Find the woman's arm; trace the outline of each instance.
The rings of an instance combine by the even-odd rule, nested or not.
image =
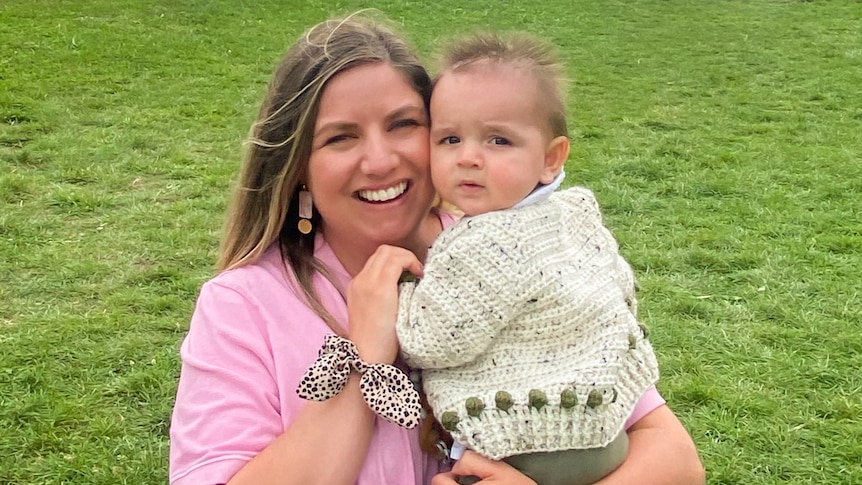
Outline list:
[[[365,459],[373,433],[375,416],[360,394],[359,376],[351,375],[347,385],[337,396],[322,402],[309,402],[286,431],[237,473],[228,485],[303,484],[352,484],[356,481]],[[398,302],[397,281],[404,270],[421,276],[422,266],[413,254],[405,249],[389,246],[381,246],[366,263],[363,269],[350,283],[347,292],[349,328],[348,337],[356,346],[361,358],[368,363],[392,363],[397,355],[398,347],[394,329]]]
[[[278,374],[272,366],[270,344],[257,305],[233,290],[217,284],[207,284],[201,292],[189,334],[183,346],[183,366],[171,430],[171,483],[175,485],[228,483],[232,484],[354,484],[361,470],[375,429],[375,417],[360,393],[358,376],[351,376],[342,392],[325,402],[309,402],[290,419],[287,429],[283,429],[279,391],[275,379]],[[394,323],[397,304],[397,280],[404,268],[421,273],[421,267],[411,253],[396,247],[395,256],[384,250],[384,263],[369,264],[352,282],[348,291],[349,338],[354,341],[362,358],[368,362],[392,362],[397,352],[394,334]]]
[[[693,440],[675,415],[666,405],[662,405],[639,420],[628,429],[629,451],[625,462],[616,470],[594,485],[621,485],[635,483],[647,485],[653,484],[672,485],[700,485],[705,483],[705,471],[699,457]]]
[[[309,402],[286,431],[250,461],[229,481],[227,485],[308,484],[354,484],[363,464],[372,435],[375,416],[365,403],[359,391],[359,380],[357,376],[352,376],[340,394],[324,402]]]
[[[189,333],[182,347],[183,365],[171,427],[171,483],[175,485],[230,483],[355,483],[372,434],[374,417],[359,393],[358,379],[352,377],[341,394],[326,402],[310,402],[298,411],[285,431],[276,369],[271,361],[270,343],[259,325],[262,319],[254,304],[232,289],[215,284],[206,284],[201,293]]]
[[[642,485],[705,485],[705,472],[691,437],[670,409],[666,405],[662,405],[639,420],[628,429],[629,451],[625,462],[615,471],[593,485],[628,485],[635,483]],[[457,485],[456,476],[473,475],[483,478],[478,484],[489,483],[515,485],[532,485],[532,481],[507,464],[486,458],[469,450],[460,461],[454,466],[452,471],[435,476],[431,485]]]

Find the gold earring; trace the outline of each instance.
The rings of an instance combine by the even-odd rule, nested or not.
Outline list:
[[[298,231],[304,235],[309,234],[312,230],[313,227],[310,219],[312,218],[312,196],[310,192],[306,190],[306,186],[303,184],[298,196],[298,210],[299,220],[297,225]]]

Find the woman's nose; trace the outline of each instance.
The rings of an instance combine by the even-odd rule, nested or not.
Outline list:
[[[370,134],[364,139],[361,166],[362,173],[371,176],[378,176],[387,174],[398,165],[398,155],[391,142],[384,134]]]

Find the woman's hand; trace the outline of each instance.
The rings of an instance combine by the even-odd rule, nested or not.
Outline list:
[[[353,279],[347,287],[347,300],[349,324],[348,337],[357,347],[361,358],[367,363],[393,363],[398,353],[398,346],[395,328],[398,308],[398,280],[405,270],[417,276],[422,276],[422,264],[411,251],[399,247],[382,245],[370,257],[361,271]]]
[[[536,485],[536,483],[506,463],[489,459],[473,451],[467,450],[461,459],[456,462],[451,472],[436,475],[431,481],[431,485],[458,485],[457,477],[462,476],[474,476],[480,479],[476,484],[524,485]]]

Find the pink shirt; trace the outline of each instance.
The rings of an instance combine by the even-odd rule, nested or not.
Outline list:
[[[203,285],[192,318],[188,334],[181,347],[182,369],[170,431],[170,483],[176,485],[204,485],[225,483],[247,462],[285,431],[305,403],[296,394],[296,388],[303,374],[317,357],[325,336],[332,333],[323,320],[304,304],[288,283],[287,274],[277,247],[271,247],[257,263],[221,273]],[[357,481],[357,485],[383,485],[426,484],[438,470],[438,463],[420,451],[417,430],[405,430],[378,417],[366,459]],[[345,325],[347,321],[346,303],[337,288],[319,275],[315,277],[315,287],[323,303],[335,319]],[[315,254],[330,270],[343,289],[351,278],[323,238],[317,237]],[[627,427],[665,402],[653,387],[640,400],[628,422]],[[446,227],[453,222],[450,216],[442,216]]]

